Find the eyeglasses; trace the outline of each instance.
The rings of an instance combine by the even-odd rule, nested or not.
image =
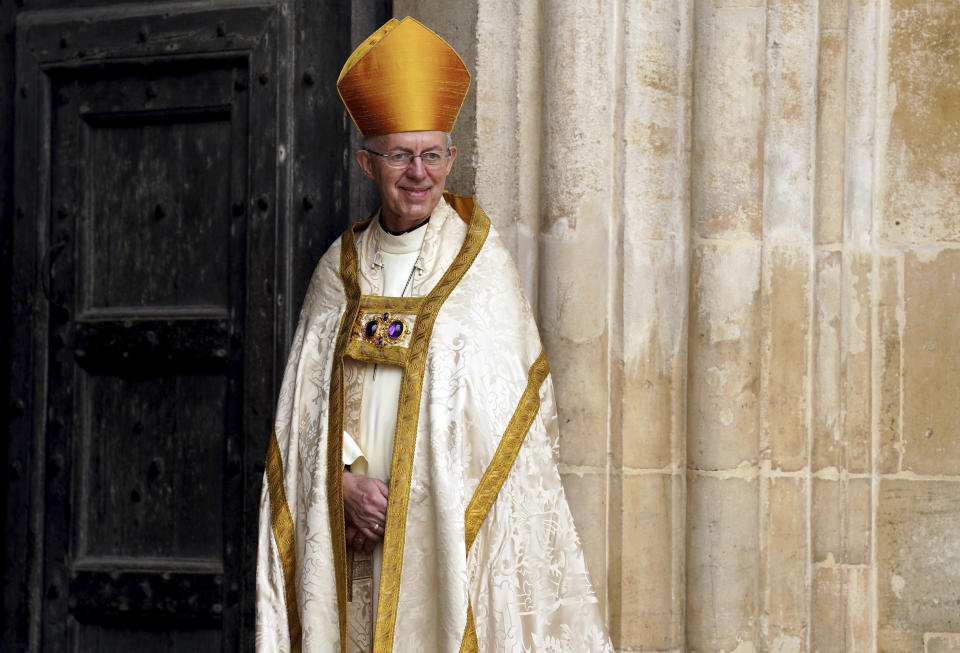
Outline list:
[[[449,150],[445,153],[434,151],[427,151],[420,154],[415,154],[404,152],[391,152],[386,154],[374,151],[368,148],[362,148],[366,151],[372,154],[383,158],[387,165],[396,168],[405,168],[412,164],[415,158],[420,158],[425,167],[438,167],[449,155]]]

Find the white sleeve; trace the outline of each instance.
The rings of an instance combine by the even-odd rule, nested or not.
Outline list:
[[[362,458],[366,462],[364,453],[360,447],[349,433],[344,430],[343,437],[343,446],[342,453],[344,465],[352,465]]]

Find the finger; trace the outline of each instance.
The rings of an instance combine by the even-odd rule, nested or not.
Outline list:
[[[372,553],[376,546],[376,542],[371,540],[366,540],[364,547],[364,553]]]
[[[368,479],[369,481],[364,488],[363,495],[364,503],[366,508],[372,508],[377,510],[386,511],[388,492],[387,487],[383,482],[378,479]]]
[[[371,479],[375,482],[374,486],[384,499],[388,498],[389,493],[389,489],[387,484],[382,481],[378,479]]]
[[[364,535],[359,531],[352,541],[352,547],[354,550],[359,552],[364,550],[366,543],[366,539]]]
[[[374,542],[375,543],[383,540],[382,533],[366,528],[365,528],[360,531],[366,539]]]

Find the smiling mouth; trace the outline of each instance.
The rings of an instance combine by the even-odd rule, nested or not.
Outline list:
[[[429,187],[423,188],[417,188],[403,187],[402,190],[408,194],[417,196],[426,194],[429,190]]]

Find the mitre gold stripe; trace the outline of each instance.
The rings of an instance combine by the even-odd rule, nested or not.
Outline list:
[[[293,520],[285,495],[283,463],[275,430],[269,439],[265,466],[270,502],[272,528],[282,568],[284,583],[284,590],[291,650],[295,653],[301,651],[301,627],[297,602],[295,573],[296,569],[295,536]]]

